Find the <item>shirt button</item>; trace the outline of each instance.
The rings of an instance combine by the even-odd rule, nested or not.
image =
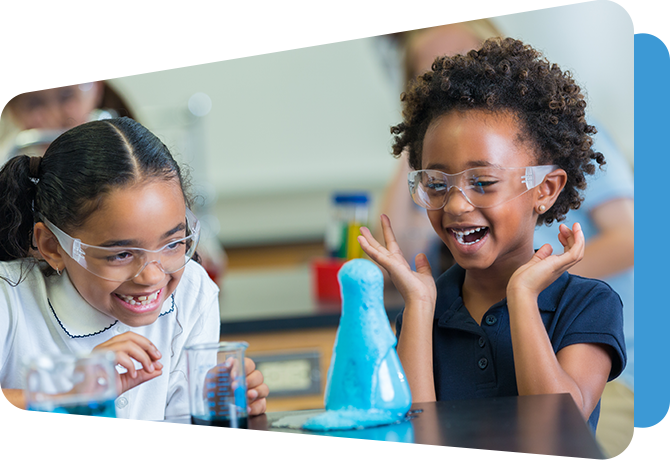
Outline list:
[[[486,358],[482,358],[478,361],[478,365],[482,370],[486,368],[488,364],[488,360]]]
[[[482,348],[484,347],[486,342],[484,337],[480,337],[478,341],[478,345]]]
[[[128,331],[129,330],[127,326],[123,325],[119,325],[116,329],[118,333],[124,333]]]
[[[487,325],[492,325],[496,323],[497,322],[497,318],[493,315],[488,315],[487,317],[486,315],[485,321]]]
[[[118,409],[122,409],[126,407],[128,405],[128,401],[127,398],[123,397],[119,397],[116,401],[116,403],[115,404]]]

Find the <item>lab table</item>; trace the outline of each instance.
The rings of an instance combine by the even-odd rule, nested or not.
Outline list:
[[[323,409],[298,411],[272,412],[249,418],[248,429],[267,431],[274,431],[396,442],[549,455],[600,459],[607,458],[600,449],[592,432],[569,394],[551,394],[434,402],[430,403],[414,403],[409,413],[414,413],[409,420],[389,425],[364,429],[320,432],[314,432],[298,429],[272,426],[280,420],[304,421],[311,416],[321,413]],[[189,423],[190,418],[182,417],[167,422]]]

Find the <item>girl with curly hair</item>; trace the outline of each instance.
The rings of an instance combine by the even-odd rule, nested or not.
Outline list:
[[[604,282],[567,274],[567,270],[583,258],[585,242],[580,226],[560,225],[558,238],[565,252],[555,255],[548,244],[534,251],[533,237],[536,224],[562,220],[569,209],[578,209],[587,178],[605,159],[591,148],[595,129],[585,121],[585,98],[570,74],[544,59],[538,51],[516,39],[488,39],[480,49],[451,57],[440,57],[403,95],[403,122],[393,128],[395,157],[406,150],[412,170],[408,177],[410,193],[417,204],[425,208],[434,230],[453,255],[456,263],[435,282],[424,253],[416,256],[414,272],[399,249],[387,216],[381,217],[385,245],[379,243],[365,227],[358,239],[365,252],[387,271],[406,302],[397,320],[398,352],[409,381],[414,401],[426,401],[569,392],[593,431],[598,423],[600,397],[606,382],[618,376],[625,366],[626,358],[622,326],[622,305],[618,295]]]

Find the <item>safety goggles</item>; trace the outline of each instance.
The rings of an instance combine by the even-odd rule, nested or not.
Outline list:
[[[65,233],[42,216],[40,218],[51,232],[55,235],[60,245],[69,256],[87,270],[97,276],[110,281],[123,282],[131,280],[138,276],[148,264],[155,262],[160,269],[166,274],[173,273],[183,268],[194,255],[200,236],[200,223],[192,212],[186,208],[187,236],[170,242],[156,250],[128,247],[104,247],[85,244]]]
[[[438,210],[443,208],[447,202],[452,188],[457,188],[471,205],[478,208],[488,208],[500,205],[514,199],[540,184],[548,174],[559,168],[553,165],[541,165],[517,168],[479,167],[468,169],[456,174],[449,174],[436,170],[421,170],[413,171],[408,174],[408,181],[410,193],[414,202],[420,206],[429,210]]]

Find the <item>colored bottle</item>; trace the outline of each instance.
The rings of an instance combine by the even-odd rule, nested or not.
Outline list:
[[[333,196],[331,215],[329,226],[326,235],[326,245],[329,256],[334,258],[351,259],[363,257],[363,253],[357,240],[357,237],[360,233],[360,227],[367,225],[369,210],[369,198],[367,193],[363,192],[359,193],[338,193]]]

